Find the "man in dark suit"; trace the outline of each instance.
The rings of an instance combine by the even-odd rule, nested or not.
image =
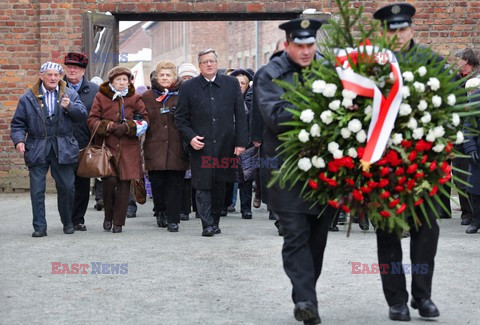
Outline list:
[[[74,227],[72,221],[72,216],[74,196],[74,170],[78,157],[79,150],[78,143],[73,134],[73,123],[86,121],[86,111],[76,92],[68,88],[61,78],[63,70],[59,63],[47,62],[41,66],[39,79],[20,99],[11,123],[11,137],[16,149],[24,158],[29,171],[34,231],[31,237],[42,237],[47,236],[47,225],[45,215],[45,204],[46,174],[50,168],[56,185],[58,209],[65,234],[74,234]]]
[[[266,189],[268,197],[268,207],[279,216],[279,220],[284,232],[284,242],[282,253],[284,269],[291,281],[293,287],[292,298],[295,305],[294,315],[297,320],[302,321],[306,324],[320,324],[316,291],[316,284],[321,272],[329,225],[332,211],[329,207],[322,215],[322,207],[303,200],[301,193],[303,184],[297,183],[292,189],[288,184],[285,188],[280,188],[278,184]],[[289,127],[280,124],[292,120],[292,114],[285,110],[293,105],[281,98],[285,90],[273,82],[274,78],[292,83],[296,73],[301,80],[303,68],[309,67],[316,56],[316,34],[321,25],[321,21],[310,19],[295,19],[278,26],[286,32],[286,39],[284,52],[270,60],[268,64],[257,72],[254,81],[254,107],[258,108],[262,116],[263,126],[255,126],[256,131],[262,129],[262,135],[253,134],[255,141],[262,140],[261,159],[279,159],[279,166],[282,162],[281,157],[277,157],[278,153],[277,148],[282,143],[278,139],[278,135],[288,131]],[[271,170],[264,170],[267,184],[271,176]]]
[[[76,91],[79,97],[86,109],[88,116],[95,97],[100,87],[94,83],[87,80],[84,76],[88,63],[88,59],[84,54],[71,52],[67,54],[64,60],[65,68],[65,79],[68,87]],[[80,231],[86,231],[85,221],[84,217],[88,206],[90,186],[90,178],[86,178],[78,176],[75,171],[75,195],[72,219],[75,230]],[[73,124],[73,131],[79,145],[80,150],[87,146],[90,136],[90,131],[85,121],[81,121]]]
[[[239,84],[236,78],[218,73],[218,56],[212,48],[198,53],[198,59],[200,75],[184,83],[180,90],[175,117],[176,125],[184,139],[185,145],[191,157],[192,185],[196,190],[197,211],[202,220],[203,231],[201,236],[212,236],[220,233],[219,220],[225,197],[225,182],[234,180],[237,164],[235,160],[245,149],[248,142],[248,131],[243,99]]]
[[[412,308],[417,309],[422,317],[439,317],[439,311],[431,299],[432,282],[434,266],[434,259],[436,254],[439,235],[439,229],[434,213],[430,208],[426,207],[429,223],[423,218],[419,208],[416,213],[421,217],[421,224],[417,229],[410,219],[410,253],[412,268],[416,266],[426,266],[426,270],[419,272],[412,272],[412,295],[411,304]],[[406,281],[402,266],[402,254],[401,239],[395,234],[387,231],[377,230],[377,245],[379,265],[385,264],[389,265],[389,269],[381,272],[381,277],[384,294],[389,306],[389,316],[391,320],[410,321],[410,315],[407,304],[408,300],[408,293],[406,289]],[[413,39],[414,31],[412,27],[412,18],[416,11],[412,5],[399,3],[382,7],[374,13],[374,18],[380,20],[387,31],[387,37],[391,38],[395,35],[397,36],[396,53],[397,57],[400,61],[406,59],[425,60],[425,65],[435,59],[438,63],[442,59],[428,49],[415,43]],[[447,197],[448,203],[451,198]]]

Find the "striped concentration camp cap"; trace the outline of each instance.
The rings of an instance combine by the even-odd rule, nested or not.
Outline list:
[[[50,62],[45,62],[41,67],[40,72],[43,73],[47,70],[56,70],[61,74],[63,73],[63,69],[60,64],[59,64],[49,61]]]

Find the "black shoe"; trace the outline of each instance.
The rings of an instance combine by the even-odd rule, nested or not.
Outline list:
[[[394,305],[390,307],[389,308],[389,318],[392,320],[406,321],[410,321],[411,320],[408,307],[406,303],[402,303],[400,304]]]
[[[304,321],[304,325],[312,325],[321,324],[321,321],[320,316],[317,316],[315,319],[307,320]]]
[[[222,210],[220,214],[221,217],[223,217],[227,216],[228,212],[226,209],[224,210]]]
[[[431,299],[427,298],[415,300],[413,297],[411,300],[411,307],[415,309],[418,309],[419,311],[420,316],[425,317],[437,317],[440,315],[439,311],[436,306]]]
[[[214,225],[212,226],[214,233],[215,234],[221,234],[221,230],[218,225]]]
[[[75,231],[73,226],[66,226],[68,227],[64,227],[63,230],[64,234],[73,234]]]
[[[279,237],[280,236],[284,236],[284,229],[282,225],[281,227],[279,220],[276,220],[274,224],[277,228]]]
[[[204,227],[202,232],[202,236],[207,237],[211,237],[215,235],[214,230],[212,226],[207,226],[205,227]]]
[[[121,233],[122,231],[122,226],[120,225],[113,225],[112,233]]]
[[[269,220],[276,220],[278,219],[276,215],[277,214],[271,211],[269,211]]]
[[[344,211],[340,211],[339,213],[338,220],[338,224],[344,225],[347,221],[347,216],[345,212]]]
[[[473,234],[478,232],[480,228],[480,226],[472,224],[471,224],[467,227],[466,232],[468,234]]]
[[[402,234],[402,238],[406,238],[410,237],[410,233],[407,231],[403,231]]]
[[[179,227],[177,223],[168,223],[167,231],[168,230],[170,232],[177,232],[179,231]]]
[[[462,219],[461,221],[461,225],[470,225],[471,223],[471,219]]]
[[[232,205],[231,205],[227,208],[227,212],[228,212],[232,213],[235,212],[235,207]]]
[[[99,200],[94,206],[94,207],[97,211],[101,211],[104,207],[104,205],[103,200]]]
[[[369,221],[366,219],[365,219],[360,222],[359,223],[359,227],[364,231],[368,231],[369,229]]]
[[[259,196],[255,195],[253,201],[253,207],[258,208],[260,208],[261,204],[261,198]]]
[[[127,213],[126,217],[129,218],[135,218],[136,216],[136,212],[127,212]]]
[[[185,221],[189,220],[189,214],[180,214],[180,220]]]
[[[242,219],[252,219],[252,212],[244,212],[246,213],[242,213]]]
[[[320,318],[319,317],[317,308],[313,302],[309,301],[300,301],[302,302],[297,302],[295,305],[294,312],[294,316],[296,320],[301,321],[313,321]]]
[[[74,228],[75,231],[86,231],[87,229],[85,225],[83,224],[77,224],[79,225],[75,225]]]
[[[110,231],[112,227],[112,221],[106,221],[106,219],[103,223],[103,227],[105,231]]]
[[[167,217],[166,217],[164,212],[160,212],[159,215],[158,217],[157,215],[157,224],[159,227],[166,228],[168,225]]]
[[[46,230],[42,230],[44,231],[35,231],[32,233],[32,237],[42,237],[47,236],[47,234]]]
[[[340,229],[336,226],[332,226],[334,227],[329,227],[329,231],[334,232],[338,232],[339,230]]]

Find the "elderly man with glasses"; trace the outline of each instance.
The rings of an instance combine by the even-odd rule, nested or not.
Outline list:
[[[176,125],[184,140],[185,146],[191,157],[192,181],[192,187],[196,189],[197,212],[201,216],[203,229],[202,236],[211,236],[221,233],[219,226],[219,221],[225,195],[225,185],[227,181],[233,181],[237,164],[236,157],[242,153],[248,143],[248,131],[243,99],[239,84],[236,78],[218,73],[218,55],[212,48],[198,53],[198,59],[200,75],[184,83],[180,90],[175,117]]]

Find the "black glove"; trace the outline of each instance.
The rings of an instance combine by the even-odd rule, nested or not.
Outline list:
[[[477,151],[474,151],[469,153],[472,160],[474,164],[479,164],[480,162],[480,158]]]
[[[128,126],[124,123],[120,124],[114,124],[111,129],[111,134],[112,132],[115,136],[120,137],[124,135],[128,130]]]

